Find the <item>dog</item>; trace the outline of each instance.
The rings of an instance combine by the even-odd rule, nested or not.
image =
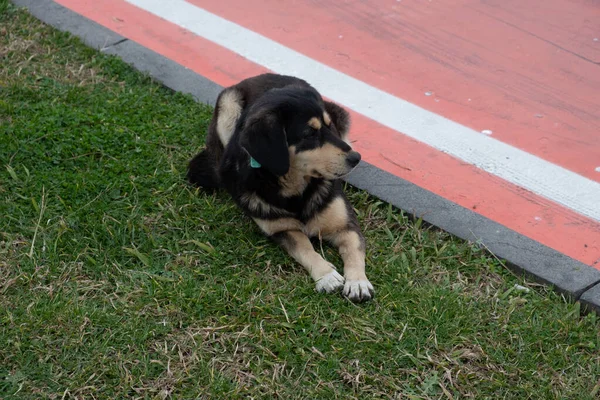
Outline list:
[[[365,240],[353,209],[343,191],[341,178],[350,173],[360,162],[361,155],[353,150],[348,140],[350,121],[349,113],[337,104],[323,99],[316,89],[304,80],[295,77],[268,73],[249,78],[225,89],[218,96],[213,116],[207,132],[206,147],[189,162],[187,176],[189,183],[208,189],[225,189],[241,209],[252,218],[265,235],[278,244],[309,272],[315,283],[317,292],[340,292],[353,303],[370,300],[374,295],[374,290],[365,273]],[[315,251],[309,238],[324,239],[337,247],[344,264],[344,276],[340,275],[332,264]]]

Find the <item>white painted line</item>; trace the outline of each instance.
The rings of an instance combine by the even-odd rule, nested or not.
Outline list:
[[[301,54],[272,40],[182,0],[125,0],[130,3],[170,22],[178,25],[277,73],[297,76],[309,82],[325,96],[381,124],[433,147],[508,181],[600,222],[600,184],[535,156],[412,104],[371,86]]]

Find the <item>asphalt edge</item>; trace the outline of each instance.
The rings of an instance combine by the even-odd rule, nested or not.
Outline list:
[[[347,179],[348,183],[373,195],[429,223],[461,238],[478,244],[505,261],[512,270],[536,281],[552,286],[570,300],[581,302],[584,311],[593,311],[600,314],[600,271],[590,267],[470,210],[449,201],[416,185],[377,168],[365,162],[361,163]],[[68,32],[78,37],[87,45],[104,53],[118,56],[130,65],[171,89],[192,95],[199,102],[213,106],[222,86],[144,47],[51,0],[11,0],[15,5],[26,8],[33,16],[59,30]]]

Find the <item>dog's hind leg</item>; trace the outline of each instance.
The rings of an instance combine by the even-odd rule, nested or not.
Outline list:
[[[308,237],[300,231],[284,231],[272,235],[271,238],[287,251],[290,255],[308,271],[316,283],[316,291],[330,293],[340,291],[344,284],[344,278],[335,270],[333,265],[325,260],[322,256],[315,251]]]
[[[204,150],[198,154],[189,162],[187,174],[187,178],[190,183],[208,189],[216,189],[220,187],[220,183],[216,169],[216,162],[213,155],[207,150]]]

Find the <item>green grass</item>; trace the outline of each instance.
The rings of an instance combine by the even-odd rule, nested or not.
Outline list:
[[[211,110],[166,89],[117,60],[87,48],[76,39],[48,27],[6,2],[0,0],[0,325],[0,399],[123,398],[287,398],[526,399],[593,399],[600,389],[599,324],[594,314],[581,316],[579,308],[548,288],[524,281],[476,246],[409,219],[406,214],[360,191],[347,188],[368,240],[368,274],[377,291],[376,301],[356,306],[335,295],[317,295],[307,274],[245,219],[226,195],[197,192],[184,183],[185,163],[202,145]],[[324,245],[324,256],[340,266],[340,258]],[[513,290],[515,283],[529,287],[529,292]]]

